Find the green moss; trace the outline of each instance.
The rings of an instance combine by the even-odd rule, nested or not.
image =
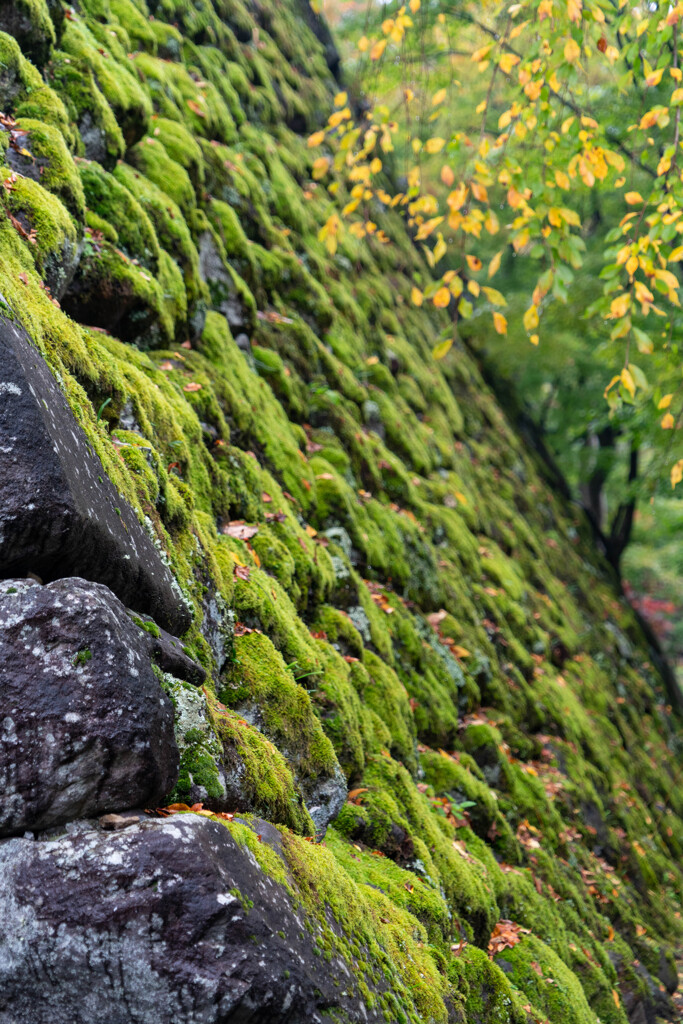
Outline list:
[[[17,170],[24,175],[39,173],[41,186],[56,195],[77,221],[82,221],[84,214],[84,196],[79,175],[61,133],[57,128],[26,117],[18,119],[18,126],[25,135],[22,139],[22,147],[32,155],[18,158]]]
[[[12,36],[0,30],[0,102],[4,111],[9,113],[14,112],[18,103],[24,100],[34,92],[42,87],[43,83],[39,72],[22,53],[18,43]]]
[[[158,0],[150,19],[143,0],[83,0],[56,29],[62,36],[42,76],[10,37],[0,33],[0,108],[28,121],[27,148],[37,153],[1,201],[20,226],[0,217],[1,314],[22,322],[49,364],[103,466],[168,559],[195,617],[183,644],[208,670],[206,694],[175,684],[204,710],[181,730],[181,796],[204,791],[206,802],[230,803],[304,833],[312,830],[306,807],[321,786],[352,790],[325,848],[284,833],[278,854],[246,826],[229,826],[267,872],[287,887],[323,958],[340,955],[367,1006],[388,1021],[464,1019],[522,1024],[523,1009],[558,1024],[596,1014],[608,1024],[625,1024],[612,992],[645,994],[634,957],[655,977],[680,939],[682,804],[673,773],[674,729],[633,617],[614,594],[582,518],[544,485],[534,456],[511,430],[462,345],[436,363],[430,349],[443,324],[438,313],[409,303],[413,272],[427,273],[395,213],[377,215],[394,244],[382,247],[347,235],[332,258],[317,235],[332,209],[325,188],[311,188],[307,132],[325,116],[336,90],[320,47],[291,0],[248,8],[237,0]],[[534,933],[503,955],[512,966],[507,976],[483,952],[498,918],[511,918]],[[259,529],[246,544],[221,532],[238,518]],[[81,326],[106,313],[104,327],[154,353]],[[452,957],[450,946],[465,937],[470,944]],[[214,704],[215,689],[232,709]]]
[[[296,785],[290,766],[281,752],[255,728],[238,715],[221,709],[214,705],[212,715],[216,733],[223,746],[221,761],[226,765],[232,786],[239,792],[238,802],[232,809],[247,809],[271,821],[282,824],[304,835],[314,835],[315,828],[306,807],[301,789]]]
[[[186,219],[190,217],[196,202],[193,187],[187,171],[171,157],[160,140],[153,135],[148,135],[127,153],[129,161],[178,205]]]
[[[164,118],[156,117],[153,120],[152,138],[160,142],[172,160],[185,169],[195,189],[200,189],[204,180],[204,167],[201,147],[196,139],[182,123]]]
[[[377,848],[400,863],[407,862],[420,866],[416,869],[443,888],[446,898],[460,925],[479,943],[486,943],[498,915],[495,897],[485,866],[474,858],[465,859],[453,843],[456,833],[443,814],[443,809],[438,802],[433,804],[415,788],[407,771],[392,761],[388,755],[371,758],[360,783],[365,790],[357,805],[346,803],[337,820],[337,826],[343,835],[361,840],[372,848]]]
[[[119,246],[130,259],[136,258],[153,273],[157,270],[160,254],[159,244],[153,226],[147,213],[126,187],[94,161],[79,160],[78,165],[86,203],[90,212],[95,214],[112,226],[116,233]]]
[[[63,101],[70,119],[77,125],[80,140],[77,147],[79,154],[98,161],[110,168],[125,152],[125,140],[121,129],[112,110],[98,86],[87,54],[67,53],[55,51],[51,68],[51,81]]]
[[[297,684],[296,677],[307,671],[307,664],[295,663],[288,669],[282,656],[267,637],[258,633],[235,638],[234,661],[219,696],[225,703],[258,722],[261,729],[285,754],[295,773],[303,781],[334,775],[336,760],[332,746],[323,733],[320,723],[313,710],[310,697],[305,686]],[[307,675],[302,681],[309,685],[315,676]]]
[[[9,191],[3,189],[3,204],[8,212],[16,218],[18,226],[14,224],[14,244],[24,248],[55,295],[60,295],[75,266],[78,248],[78,234],[72,218],[59,200],[36,182],[26,177],[17,177]],[[9,178],[9,172],[6,168],[2,175]]]
[[[506,949],[496,957],[496,962],[505,972],[516,988],[520,989],[531,1003],[552,1020],[576,1024],[595,1024],[596,1016],[589,1006],[578,978],[567,968],[554,951],[533,936],[524,936],[519,943],[511,949]]]
[[[484,1021],[488,1020],[505,1022],[505,1024],[523,1024],[528,1018],[523,999],[497,965],[491,962],[484,951],[468,944],[458,956],[451,959],[448,966],[448,976],[460,998],[466,1020]]]
[[[69,121],[68,114],[64,103],[58,94],[50,87],[42,85],[31,89],[26,98],[17,103],[15,113],[17,118],[25,118],[41,122],[58,130],[69,150],[73,150],[75,143],[75,136]]]
[[[143,49],[156,53],[156,36],[150,23],[131,0],[109,0],[109,8],[111,12],[125,29],[130,39],[132,46],[137,49]]]
[[[65,303],[66,310],[75,313],[88,324],[107,328],[125,341],[138,341],[143,344],[147,335],[154,337],[153,328],[159,329],[163,339],[171,339],[173,325],[163,300],[162,290],[158,282],[107,241],[92,239],[86,247]]]
[[[5,0],[0,11],[0,30],[10,33],[17,41],[25,55],[40,68],[47,62],[56,39],[54,26],[45,0]]]
[[[97,86],[114,115],[127,146],[134,144],[146,133],[152,111],[150,98],[133,71],[126,66],[128,62],[115,61],[110,53],[100,53],[101,47],[82,21],[73,19],[68,22],[61,44],[62,49],[73,59],[90,68],[96,77]]]
[[[89,648],[85,648],[78,651],[78,652],[74,657],[72,663],[76,668],[84,665],[92,659],[92,653]]]

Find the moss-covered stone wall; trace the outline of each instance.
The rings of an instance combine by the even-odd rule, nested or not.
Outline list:
[[[168,677],[161,679],[176,707],[182,763],[173,799],[256,813],[281,826],[290,886],[318,928],[321,959],[341,954],[370,1006],[388,1021],[536,1021],[623,1024],[641,1008],[667,1016],[681,934],[683,802],[675,721],[633,613],[616,592],[582,515],[549,487],[535,458],[497,407],[466,350],[458,346],[438,365],[429,353],[443,322],[409,302],[412,274],[427,272],[390,213],[377,209],[375,219],[403,241],[391,246],[346,235],[332,256],[318,237],[332,199],[312,178],[306,136],[324,121],[336,90],[334,50],[304,0],[83,0],[68,7],[44,0],[6,0],[0,11],[0,202],[0,314],[23,323],[50,366],[105,469],[166,555],[194,617],[183,645],[210,673],[203,694]],[[276,876],[283,866],[244,826],[228,825]],[[336,785],[349,794],[322,842],[316,842]]]

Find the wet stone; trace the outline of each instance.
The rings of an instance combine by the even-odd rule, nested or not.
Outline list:
[[[174,577],[128,503],[114,488],[77,422],[44,359],[18,325],[0,315],[0,579],[33,572],[46,581],[77,575],[107,585],[126,605],[152,616],[156,622],[176,635],[185,632],[191,621],[191,612]]]
[[[75,819],[160,803],[176,782],[179,760],[172,703],[161,688],[151,657],[159,640],[132,622],[119,601],[106,587],[73,577],[43,586],[29,579],[0,582],[0,691],[4,700],[0,725],[0,835],[20,834],[29,829],[43,829]]]

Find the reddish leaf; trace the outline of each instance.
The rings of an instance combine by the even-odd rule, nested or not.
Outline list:
[[[237,539],[247,541],[258,533],[258,526],[245,524],[243,520],[236,520],[223,525],[221,529],[222,533]]]

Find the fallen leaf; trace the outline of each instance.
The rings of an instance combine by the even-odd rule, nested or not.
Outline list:
[[[254,536],[258,533],[259,526],[249,525],[240,520],[235,520],[223,525],[220,530],[224,534],[240,540],[247,540]]]

